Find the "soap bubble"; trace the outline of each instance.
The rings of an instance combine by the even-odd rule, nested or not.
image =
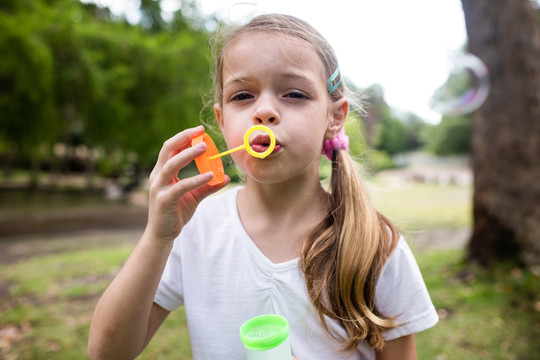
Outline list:
[[[432,110],[447,116],[456,116],[465,115],[474,112],[483,104],[487,97],[489,92],[489,74],[486,66],[479,58],[469,53],[459,53],[448,56],[448,71],[446,77],[442,83],[434,92],[430,100],[430,106]]]
[[[237,25],[246,23],[246,20],[248,20],[264,13],[263,9],[255,2],[246,1],[244,2],[238,2],[232,5],[227,9],[226,14],[226,22],[230,24],[235,24]]]

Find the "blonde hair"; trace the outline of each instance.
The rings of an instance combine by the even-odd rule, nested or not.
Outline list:
[[[337,59],[333,50],[324,37],[320,34],[306,22],[292,16],[277,14],[266,14],[254,18],[248,24],[238,27],[228,27],[218,30],[213,39],[214,66],[213,71],[214,86],[215,92],[214,97],[214,101],[221,104],[223,87],[222,79],[223,63],[225,57],[230,48],[245,34],[259,31],[264,32],[272,32],[293,37],[298,38],[312,45],[322,62],[328,79],[338,66]],[[340,85],[331,96],[334,101],[343,96],[344,86]]]
[[[346,151],[341,150],[333,152],[329,210],[324,220],[306,239],[301,252],[301,262],[309,296],[318,312],[324,328],[331,335],[343,342],[345,351],[354,351],[360,342],[366,341],[377,350],[381,350],[383,346],[383,331],[398,326],[393,318],[379,313],[375,303],[375,289],[377,280],[387,259],[397,243],[398,235],[395,226],[374,208],[353,160]],[[215,92],[214,100],[221,104],[223,92],[222,76],[224,59],[231,46],[245,34],[258,31],[273,32],[301,39],[311,45],[321,60],[328,79],[338,66],[337,57],[328,42],[310,25],[304,21],[292,16],[276,14],[266,14],[254,18],[247,24],[234,29],[229,33],[219,32],[216,43],[214,77]],[[326,318],[338,319],[347,332],[347,338],[341,339],[330,331]],[[342,80],[338,87],[330,96],[332,101],[336,101],[344,97],[347,90]]]

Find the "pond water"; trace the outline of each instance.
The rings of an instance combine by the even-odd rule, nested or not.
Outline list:
[[[123,206],[129,205],[124,202],[112,201],[106,200],[100,192],[92,192],[80,190],[37,190],[15,189],[2,189],[0,192],[0,217],[10,217],[20,215],[26,215],[34,213],[64,211],[72,209],[95,208],[107,208]]]

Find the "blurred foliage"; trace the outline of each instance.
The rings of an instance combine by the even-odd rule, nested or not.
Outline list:
[[[202,106],[201,87],[209,83],[209,49],[205,45],[210,34],[195,20],[185,18],[180,8],[170,23],[132,25],[93,4],[83,4],[75,0],[11,0],[0,3],[0,122],[0,151],[31,157],[38,153],[49,153],[56,143],[85,146],[102,149],[105,158],[120,148],[125,154],[136,153],[143,165],[151,166],[163,141],[182,129],[198,124]],[[141,5],[156,6],[156,1],[143,1]],[[186,3],[189,13],[193,15],[193,3]],[[154,20],[156,14],[149,10],[148,16]]]
[[[182,1],[180,8],[165,21],[162,16],[159,0],[141,0],[140,5],[140,22],[133,24],[92,3],[82,3],[76,0],[5,0],[0,3],[0,141],[0,156],[4,161],[4,168],[11,166],[34,169],[56,170],[75,169],[79,171],[96,172],[105,177],[120,177],[127,167],[138,172],[152,168],[163,141],[183,129],[204,122],[213,115],[211,109],[205,108],[201,94],[207,91],[210,84],[210,58],[208,22],[217,19],[205,19],[199,14],[195,1]],[[412,113],[397,113],[386,103],[382,87],[375,85],[364,91],[349,83],[354,93],[365,93],[366,115],[353,110],[346,128],[351,141],[351,155],[362,161],[369,173],[395,166],[392,160],[393,155],[422,148],[428,142],[428,148],[439,155],[468,150],[452,143],[464,140],[455,136],[468,136],[462,122],[452,119],[433,127]],[[226,162],[227,171],[237,180],[241,176],[231,162]],[[221,135],[212,132],[219,149],[226,148]]]
[[[407,142],[406,135],[406,129],[405,124],[398,119],[392,116],[388,113],[385,113],[380,119],[378,126],[375,144],[377,149],[392,155],[405,151]]]
[[[362,115],[363,125],[360,129],[363,135],[364,142],[364,158],[366,170],[371,173],[390,168],[396,167],[392,157],[397,154],[407,152],[419,150],[424,148],[426,143],[424,135],[432,126],[415,114],[408,112],[398,113],[388,105],[384,97],[384,89],[379,85],[376,84],[364,90],[367,115]]]
[[[423,133],[425,138],[426,145],[426,149],[436,155],[445,156],[459,154],[469,154],[471,149],[470,145],[472,129],[471,117],[465,116],[461,117],[443,117],[439,124],[428,129]]]
[[[382,87],[378,85],[374,85],[366,89],[368,118],[373,118],[374,128],[370,132],[370,142],[374,149],[390,154],[396,154],[406,150],[406,131],[404,123],[399,120],[392,111],[391,107],[387,104],[384,98],[384,91]]]

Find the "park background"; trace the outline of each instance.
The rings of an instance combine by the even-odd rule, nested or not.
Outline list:
[[[0,10],[0,228],[0,359],[84,359],[89,323],[97,299],[120,268],[144,229],[147,209],[147,178],[163,141],[183,129],[203,122],[212,131],[211,99],[206,95],[211,87],[209,38],[221,19],[201,14],[195,2],[186,1],[165,21],[158,1],[140,1],[141,22],[133,23],[95,4],[70,0],[2,1]],[[419,359],[536,359],[540,354],[540,346],[536,340],[540,334],[540,266],[510,259],[483,266],[468,260],[467,246],[473,228],[473,180],[471,140],[474,114],[442,117],[438,123],[428,122],[416,114],[395,110],[385,102],[384,88],[377,83],[362,89],[345,77],[349,87],[364,94],[368,114],[351,117],[347,127],[352,153],[364,170],[375,205],[401,227],[415,253],[440,318],[438,326],[417,335]],[[140,359],[190,359],[189,340],[183,311],[173,312]],[[226,161],[227,173],[238,183],[240,176],[230,161]],[[320,168],[323,182],[329,176],[329,164],[324,160]],[[183,170],[182,177],[197,172],[192,165]]]

